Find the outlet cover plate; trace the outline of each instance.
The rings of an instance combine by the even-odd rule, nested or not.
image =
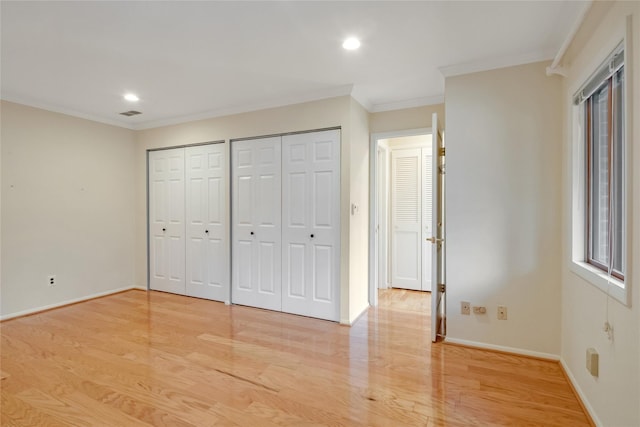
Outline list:
[[[507,320],[507,308],[508,307],[500,305],[502,306],[498,306],[497,316],[498,320]]]
[[[466,315],[470,315],[471,311],[471,306],[470,302],[464,301],[462,301],[461,304],[461,314]]]

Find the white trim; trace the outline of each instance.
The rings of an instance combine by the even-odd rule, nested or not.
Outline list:
[[[566,77],[565,71],[562,67],[558,67],[568,48],[572,42],[579,29],[582,25],[593,3],[593,0],[587,0],[583,5],[579,14],[555,56],[551,65],[546,70],[547,75],[558,74]]]
[[[375,104],[373,104],[369,110],[371,113],[389,111],[411,108],[433,105],[443,104],[445,100],[444,94],[438,94],[438,95],[416,98],[405,100]]]
[[[209,119],[244,113],[253,112],[271,108],[282,107],[348,95],[352,96],[354,85],[348,84],[305,93],[275,98],[269,100],[241,106],[227,107],[209,111],[170,118],[130,123],[81,112],[71,109],[42,102],[10,93],[2,92],[1,99],[3,100],[79,118],[132,130],[142,130],[180,124],[193,121]],[[361,97],[355,98],[366,109],[371,104]],[[141,120],[142,116],[135,116],[136,120]]]
[[[579,384],[566,363],[563,357],[561,357],[559,362],[565,374],[569,380],[578,395],[578,397],[594,423],[598,427],[603,427],[604,425],[599,419],[594,409],[591,405],[586,395],[582,390],[579,385]]]
[[[104,124],[132,130],[136,130],[136,125],[127,123],[114,119],[110,119],[95,115],[85,113],[64,107],[55,105],[14,94],[4,91],[1,96],[2,100],[15,103],[26,106],[74,117]]]
[[[19,104],[52,112],[131,130],[144,130],[180,124],[195,121],[210,119],[238,114],[254,112],[272,108],[284,107],[298,104],[349,95],[360,104],[367,111],[371,113],[398,110],[433,105],[444,104],[444,94],[383,103],[373,104],[355,89],[353,84],[348,84],[317,91],[271,99],[267,101],[239,106],[221,108],[204,112],[175,117],[146,121],[139,121],[143,117],[135,116],[136,123],[131,123],[115,119],[106,118],[102,116],[90,114],[9,93],[3,92],[0,99]]]
[[[282,107],[337,97],[351,95],[353,90],[353,85],[349,84],[316,91],[275,98],[265,101],[240,106],[226,107],[204,112],[165,119],[155,120],[141,123],[135,126],[135,130],[142,130],[184,123],[188,122],[208,119],[258,111],[273,108]],[[356,100],[362,104],[362,100]]]
[[[56,308],[101,297],[122,292],[124,291],[137,289],[146,291],[146,288],[137,286],[128,286],[121,288],[115,289],[86,296],[64,301],[48,305],[25,310],[0,316],[1,321],[32,314]]]
[[[628,293],[625,288],[625,283],[614,277],[610,277],[605,273],[587,263],[573,259],[569,265],[569,270],[613,298],[626,306],[630,306],[630,301]]]
[[[446,343],[456,344],[481,349],[499,351],[519,355],[539,358],[551,361],[560,361],[560,356],[555,354],[540,352],[529,350],[498,345],[454,338],[447,336],[444,341]]]
[[[495,58],[473,62],[450,65],[438,68],[440,72],[445,78],[460,75],[503,68],[508,67],[543,61],[550,60],[554,57],[555,51],[551,50],[543,50],[529,53],[506,57]]]
[[[370,306],[368,303],[357,316],[351,320],[343,320],[345,319],[340,320],[339,324],[345,326],[351,326],[355,324],[364,314],[366,314]]]

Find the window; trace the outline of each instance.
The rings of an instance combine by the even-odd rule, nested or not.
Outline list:
[[[582,216],[577,223],[581,225],[581,253],[576,256],[574,252],[574,261],[584,265],[598,276],[607,278],[606,285],[613,280],[619,287],[624,288],[625,281],[627,248],[627,189],[625,111],[625,74],[623,45],[621,43],[574,96],[574,103],[579,111],[582,132],[579,140],[582,165],[577,165],[582,176],[576,177],[580,183],[578,191],[583,193],[577,198],[581,201],[578,211]]]
[[[625,253],[625,240],[624,159],[624,95],[623,91],[624,75],[624,67],[622,67],[606,79],[601,85],[584,103],[586,129],[585,138],[587,158],[586,175],[586,236],[587,245],[586,262],[624,281]]]

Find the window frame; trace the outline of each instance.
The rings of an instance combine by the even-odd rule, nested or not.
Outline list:
[[[626,233],[629,234],[632,226],[630,222],[632,204],[630,186],[632,177],[630,163],[631,124],[628,118],[632,117],[630,92],[632,71],[630,66],[632,59],[626,42],[631,28],[627,25],[627,37],[617,40],[612,49],[607,50],[600,60],[591,62],[592,66],[584,70],[590,73],[580,80],[581,86],[574,89],[571,99],[572,134],[571,165],[571,192],[570,255],[569,270],[591,284],[625,305],[630,306],[632,267],[628,261],[631,253],[631,239],[627,238],[624,243],[626,256],[624,278],[616,277],[588,262],[588,250],[587,223],[588,219],[587,204],[588,191],[587,182],[587,159],[588,153],[585,133],[589,128],[586,122],[585,102],[581,102],[576,105],[576,100],[580,95],[581,90],[592,80],[597,72],[621,49],[624,53],[624,122],[623,126],[624,176],[626,183],[623,187],[625,224]]]

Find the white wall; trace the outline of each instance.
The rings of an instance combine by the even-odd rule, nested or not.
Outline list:
[[[1,286],[1,314],[4,318],[13,314],[131,286],[133,282],[134,238],[134,135],[132,131],[3,101],[1,121],[1,176],[2,221],[1,243],[2,259]],[[48,288],[45,280],[50,273],[57,275],[57,286]]]
[[[630,427],[640,426],[640,198],[640,2],[601,3],[596,1],[562,62],[569,75],[564,81],[562,103],[564,111],[563,174],[563,204],[562,303],[562,360],[595,416],[597,423],[604,426]],[[631,297],[631,308],[613,300],[608,302],[609,320],[614,329],[614,341],[609,341],[602,329],[606,317],[607,299],[605,294],[569,270],[571,239],[571,171],[572,155],[571,146],[573,141],[571,96],[613,49],[624,35],[626,15],[633,15],[634,34],[632,51],[625,52],[626,82],[632,84],[633,97],[631,101],[632,108],[628,129],[632,132],[631,170],[632,214],[629,218],[630,226],[628,236],[631,240],[632,251],[629,255]],[[585,352],[588,347],[594,347],[599,353],[600,366],[599,377],[593,378],[585,368]]]
[[[352,156],[362,157],[362,137],[364,130],[368,128],[367,113],[349,95],[312,102],[204,120],[140,131],[136,135],[136,169],[135,186],[137,197],[135,208],[136,222],[136,285],[147,287],[146,186],[146,149],[175,146],[211,141],[226,140],[227,151],[231,139],[342,126],[341,172],[341,323],[350,323],[359,313],[363,291],[366,299],[366,265],[362,276],[362,260],[367,258],[367,239],[353,241],[351,231],[359,233],[363,220],[366,228],[366,211],[358,216],[351,216],[349,208],[352,200],[367,208],[368,192],[368,180],[361,181],[361,163],[358,159],[352,164]],[[361,291],[361,282],[365,284],[365,290]]]
[[[561,82],[559,77],[545,77],[545,62],[447,78],[445,85],[447,128],[446,136],[447,282],[447,339],[504,347],[535,354],[558,355],[560,351],[560,242],[561,113]],[[460,301],[487,306],[488,314],[464,316],[460,314]],[[508,321],[497,321],[497,305],[507,305]]]
[[[350,265],[349,274],[349,309],[350,315],[349,322],[351,323],[369,307],[368,291],[369,257],[369,163],[369,113],[355,100],[351,98],[350,119],[351,138],[350,185],[351,203],[357,205],[357,211],[352,213],[349,234]]]

